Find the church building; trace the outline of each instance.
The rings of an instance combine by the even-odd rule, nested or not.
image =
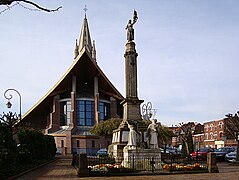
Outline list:
[[[125,99],[109,80],[97,64],[95,42],[91,40],[87,19],[85,15],[79,39],[76,41],[76,45],[74,53],[75,56],[72,65],[62,77],[43,98],[38,101],[21,119],[25,122],[30,122],[31,126],[42,130],[46,134],[54,136],[58,153],[64,154],[79,153],[83,152],[93,156],[100,148],[107,148],[111,142],[110,138],[99,137],[90,133],[90,131],[94,125],[102,121],[112,118],[123,118],[123,105],[120,103]]]

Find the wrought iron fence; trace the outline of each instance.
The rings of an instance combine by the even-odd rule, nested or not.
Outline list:
[[[199,156],[197,156],[193,158],[191,156],[187,156],[180,154],[162,153],[161,156],[162,161],[165,163],[180,163],[191,164],[198,163],[203,164],[207,164],[207,160],[206,158],[202,158]]]
[[[171,154],[169,155],[162,154],[162,158],[149,157],[149,158],[133,156],[125,157],[120,163],[115,161],[115,159],[111,157],[101,157],[93,156],[87,157],[86,163],[89,170],[90,175],[104,175],[108,174],[112,175],[115,174],[120,175],[118,174],[133,173],[169,173],[177,171],[190,171],[207,170],[207,166],[205,161],[196,161],[189,158],[178,155],[176,156]],[[72,164],[79,168],[79,155],[75,154],[73,156]]]

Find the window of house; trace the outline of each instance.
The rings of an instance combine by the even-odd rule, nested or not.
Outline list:
[[[208,125],[205,125],[205,131],[208,131]]]
[[[110,112],[108,111],[110,111],[110,107],[109,103],[101,102],[99,104],[100,118],[100,120],[104,120],[109,119]]]
[[[81,141],[77,140],[77,145],[78,149],[80,146],[80,142]]]
[[[64,147],[64,140],[61,140],[61,147]]]
[[[213,133],[210,133],[210,139],[213,139]]]
[[[96,141],[92,140],[92,148],[96,147],[95,146],[95,142]]]
[[[61,102],[60,105],[60,126],[65,126],[69,125],[70,121],[71,106],[71,102],[69,101],[63,101],[65,102]]]
[[[220,138],[224,137],[223,136],[223,132],[220,132],[219,135]]]
[[[208,133],[206,133],[206,140],[208,140]]]
[[[219,122],[219,128],[222,129],[222,127],[223,123],[221,122]]]
[[[80,126],[93,126],[94,124],[94,101],[86,100],[79,100],[77,101],[76,102],[76,117],[77,125]]]
[[[212,130],[213,126],[213,124],[210,124],[210,130]]]

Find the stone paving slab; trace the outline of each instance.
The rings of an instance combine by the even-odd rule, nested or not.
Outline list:
[[[226,163],[218,163],[219,171],[219,173],[209,173],[191,174],[163,175],[131,176],[108,177],[89,177],[81,178],[77,177],[77,174],[75,168],[71,166],[71,159],[62,157],[56,161],[46,165],[40,168],[26,174],[16,179],[19,180],[43,180],[41,179],[48,180],[46,179],[53,180],[65,179],[76,180],[74,179],[83,180],[138,180],[142,179],[147,180],[154,180],[158,179],[163,180],[232,180],[239,180],[239,166],[231,166]]]
[[[77,176],[77,174],[75,169],[72,165],[71,167],[71,159],[65,159],[61,158],[52,163],[46,165],[40,168],[26,174],[16,179],[19,180],[29,180],[52,179],[50,180],[59,179],[78,179]]]

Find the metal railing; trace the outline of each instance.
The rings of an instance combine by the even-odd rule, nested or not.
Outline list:
[[[106,175],[107,173],[112,175],[115,174],[120,175],[118,174],[133,173],[163,173],[171,173],[175,171],[190,171],[207,170],[207,166],[205,161],[196,161],[186,157],[180,155],[168,154],[162,154],[162,158],[150,157],[149,158],[134,156],[135,155],[122,159],[122,163],[117,163],[114,158],[110,157],[100,157],[94,156],[86,157],[86,161],[83,161],[88,168],[90,174],[99,175]],[[80,161],[79,154],[74,154],[73,156],[72,165],[78,168],[80,167]]]

